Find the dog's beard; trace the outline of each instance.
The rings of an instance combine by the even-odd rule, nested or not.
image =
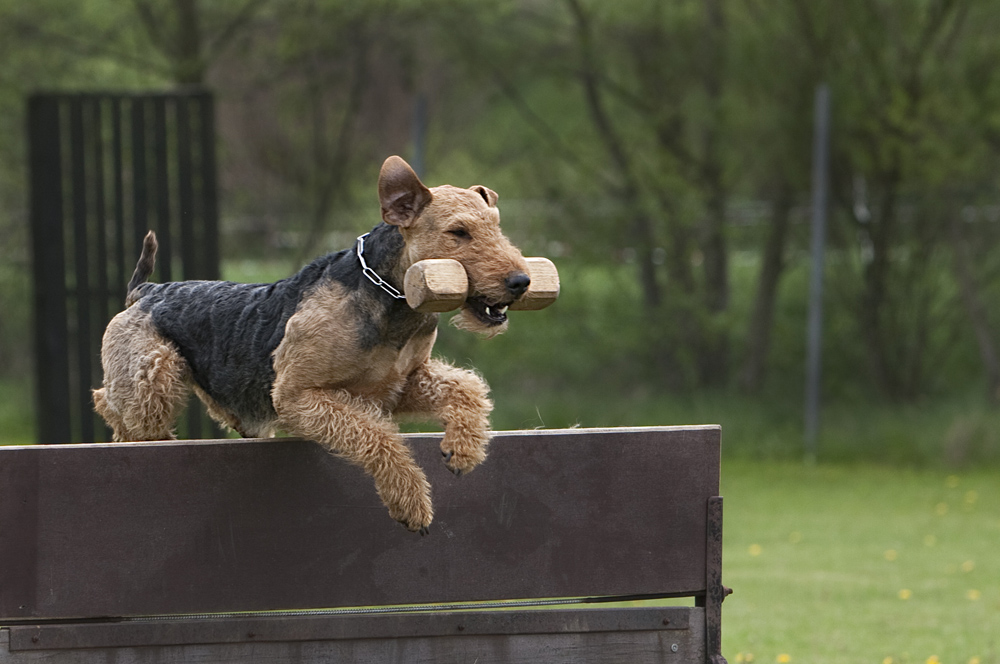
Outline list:
[[[486,339],[492,338],[506,331],[508,326],[509,321],[506,320],[502,323],[498,325],[489,325],[484,323],[468,310],[463,307],[460,312],[451,318],[451,324],[458,329],[474,333]]]

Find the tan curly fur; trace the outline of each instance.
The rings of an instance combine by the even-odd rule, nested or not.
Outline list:
[[[174,424],[189,393],[187,382],[188,367],[173,344],[158,333],[153,326],[149,316],[134,306],[114,317],[106,329],[102,344],[102,364],[104,372],[104,386],[92,392],[96,410],[114,430],[114,441],[174,439]]]
[[[274,375],[270,396],[274,421],[243,423],[196,384],[176,346],[157,331],[148,315],[136,304],[116,316],[106,330],[102,352],[105,385],[93,393],[96,409],[114,430],[115,440],[153,440],[173,437],[173,423],[192,388],[215,420],[245,436],[271,436],[276,428],[295,436],[311,439],[368,472],[391,516],[412,531],[425,532],[434,517],[429,484],[399,432],[393,416],[404,415],[435,419],[446,427],[440,447],[447,467],[458,476],[483,463],[490,438],[489,415],[493,407],[485,381],[476,373],[430,357],[437,334],[437,315],[421,315],[401,345],[362,342],[362,323],[381,309],[370,293],[329,278],[308,291],[284,325],[283,337],[271,356]],[[378,186],[384,222],[397,227],[404,241],[401,257],[384,277],[401,285],[407,267],[424,258],[450,258],[460,261],[468,273],[470,293],[489,306],[505,306],[515,298],[506,279],[529,269],[521,254],[500,231],[496,193],[480,185],[465,189],[445,185],[427,190],[401,158],[390,158],[383,167]],[[505,330],[508,323],[484,322],[466,306],[453,320],[458,327],[491,337]],[[149,235],[131,287],[136,288],[152,271],[155,236]],[[142,297],[130,292],[129,303]]]

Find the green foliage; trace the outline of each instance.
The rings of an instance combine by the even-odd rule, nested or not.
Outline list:
[[[556,2],[248,0],[230,5],[186,0],[0,2],[0,311],[0,374],[20,380],[29,370],[30,326],[23,98],[34,89],[143,89],[199,79],[217,93],[225,257],[230,278],[253,281],[285,276],[318,252],[341,247],[378,221],[373,184],[381,158],[391,153],[414,156],[413,113],[420,99],[428,104],[423,173],[427,183],[486,184],[500,192],[505,229],[526,253],[554,257],[563,273],[564,296],[550,311],[514,315],[510,334],[486,344],[448,328],[441,333],[440,351],[485,373],[498,394],[498,426],[659,423],[740,416],[750,422],[762,456],[794,455],[796,434],[804,355],[813,91],[817,82],[828,82],[833,97],[832,197],[824,343],[824,393],[832,411],[859,412],[857,423],[909,407],[942,415],[945,427],[981,433],[991,421],[969,394],[995,392],[982,339],[1000,343],[1000,275],[997,172],[1000,135],[999,16],[991,5],[970,0],[836,3],[564,0]],[[927,446],[879,424],[871,458],[895,460],[944,458],[938,428]],[[745,397],[732,396],[738,377],[755,362],[764,369]],[[992,458],[990,437],[973,433],[968,458]],[[970,279],[959,279],[956,261],[969,267]],[[759,308],[771,291],[774,311]],[[831,442],[831,454],[854,447]]]

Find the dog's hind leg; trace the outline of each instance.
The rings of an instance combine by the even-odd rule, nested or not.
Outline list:
[[[109,324],[102,343],[103,387],[94,391],[93,396],[96,410],[114,430],[114,441],[166,440],[174,438],[174,424],[186,401],[189,391],[187,384],[188,366],[173,344],[157,333],[148,315],[135,306],[117,315]]]
[[[95,408],[95,410],[113,430],[113,440],[118,442],[134,440],[136,439],[128,430],[121,415],[108,401],[106,397],[106,388],[94,389],[92,394]]]
[[[361,467],[374,479],[377,492],[391,517],[412,531],[426,532],[433,516],[429,484],[422,470],[418,467],[395,425],[385,412],[372,402],[344,391],[311,387],[302,389],[294,385],[295,380],[285,380],[279,375],[272,392],[273,402],[279,418],[279,426],[290,434],[314,440],[336,454]]]
[[[489,417],[493,405],[488,395],[489,389],[484,380],[475,372],[459,368],[438,359],[429,359],[409,376],[399,403],[393,413],[402,414],[430,415],[444,424],[445,434],[441,443],[441,450],[448,468],[457,475],[469,472],[485,459],[487,446],[490,440]]]

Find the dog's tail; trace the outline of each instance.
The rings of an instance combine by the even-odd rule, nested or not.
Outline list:
[[[135,292],[138,287],[147,280],[154,270],[155,262],[155,257],[158,245],[155,233],[151,229],[146,235],[144,239],[140,257],[138,261],[134,272],[127,286],[126,307],[130,306],[138,299]]]

